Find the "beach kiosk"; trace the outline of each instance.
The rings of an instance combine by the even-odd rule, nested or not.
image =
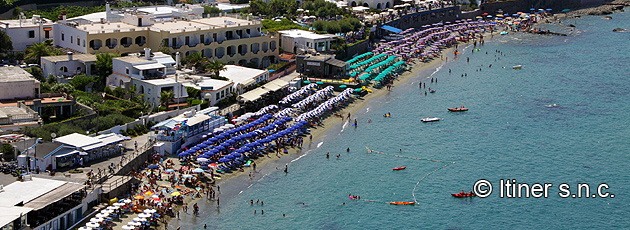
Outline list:
[[[227,123],[227,118],[218,115],[218,107],[210,107],[208,108],[197,112],[193,111],[187,112],[176,117],[166,120],[155,125],[151,129],[156,133],[155,138],[158,143],[163,143],[160,148],[163,148],[164,153],[172,154],[177,152],[182,146],[187,146],[193,143],[199,142],[203,136],[214,131],[214,129],[219,127]]]

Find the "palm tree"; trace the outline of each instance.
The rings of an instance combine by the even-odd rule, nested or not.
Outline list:
[[[188,64],[198,69],[204,64],[208,61],[207,58],[198,53],[194,52],[196,53],[192,53],[185,57],[184,61]]]
[[[215,60],[211,62],[207,65],[207,68],[208,70],[213,72],[218,79],[220,71],[226,70],[225,65],[225,64],[217,60]]]
[[[42,42],[37,43],[33,43],[31,46],[26,48],[26,55],[25,60],[26,58],[27,62],[41,64],[41,57],[44,56],[49,56],[62,55],[62,54],[61,50],[53,47],[51,40],[47,40]]]
[[[172,91],[161,91],[160,94],[160,103],[166,107],[167,108],[169,103],[174,97],[174,92]]]

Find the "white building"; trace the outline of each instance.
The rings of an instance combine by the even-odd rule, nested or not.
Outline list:
[[[81,220],[91,209],[89,204],[98,200],[103,190],[99,187],[87,190],[85,185],[73,182],[40,178],[27,175],[23,182],[14,182],[4,187],[0,192],[0,229],[29,229],[38,230],[61,229],[70,229],[70,227]]]
[[[39,98],[40,94],[40,85],[41,83],[37,80],[30,74],[24,70],[18,67],[0,67],[0,99],[20,99]]]
[[[38,15],[33,15],[32,19],[27,19],[20,15],[20,19],[16,20],[0,20],[0,29],[6,32],[11,39],[13,46],[13,52],[24,52],[26,48],[35,43],[44,41],[53,38],[52,28],[53,30],[53,22],[48,19],[42,18]]]
[[[95,66],[96,60],[96,55],[90,54],[73,54],[72,52],[68,52],[67,55],[41,57],[41,65],[43,72],[44,76],[48,76],[52,74],[54,76],[73,76],[81,74],[85,74],[89,76],[97,74],[97,70]]]
[[[278,53],[278,36],[263,32],[261,21],[247,15],[221,13],[221,16],[202,18],[203,9],[194,5],[180,5],[191,8],[179,11],[173,10],[160,10],[164,8],[173,8],[156,6],[147,8],[129,9],[122,11],[112,11],[108,6],[106,12],[66,20],[62,14],[62,19],[54,24],[54,45],[83,53],[93,54],[102,52],[117,53],[122,55],[140,52],[145,48],[156,50],[167,47],[172,52],[180,52],[184,57],[192,53],[198,53],[206,57],[225,63],[243,65],[254,62],[257,66],[266,67],[276,62]]]
[[[175,18],[196,19],[201,18],[204,11],[204,9],[201,5],[183,4],[178,4],[174,6],[163,5],[157,6],[135,7],[137,8],[118,10],[112,10],[107,3],[105,12],[98,12],[67,19],[67,21],[80,23],[85,22],[99,23],[104,22],[119,22],[123,20],[125,13],[141,12],[161,21],[167,21],[172,20]]]
[[[188,96],[185,88],[182,83],[170,78],[166,78],[167,73],[175,73],[174,67],[175,62],[170,55],[166,55],[159,52],[151,54],[150,49],[146,48],[143,56],[133,55],[115,58],[112,60],[113,72],[107,79],[107,85],[111,87],[117,87],[126,88],[131,85],[135,85],[136,89],[139,94],[144,94],[144,100],[155,106],[160,106],[160,92],[165,91],[173,91],[175,101],[185,101]]]
[[[374,9],[384,9],[393,8],[394,6],[394,1],[392,0],[366,0],[362,1],[356,0],[344,0],[347,1],[347,6],[354,7],[361,6],[368,7]],[[360,6],[359,3],[363,3]]]
[[[218,102],[228,97],[233,92],[235,92],[234,85],[236,85],[232,82],[228,81],[213,79],[208,77],[194,76],[189,76],[195,80],[185,82],[183,83],[185,87],[192,87],[201,90],[201,97],[205,100],[209,101],[209,106],[214,106]]]
[[[288,52],[297,53],[299,51],[304,52],[310,49],[320,52],[329,51],[331,43],[335,40],[336,35],[328,34],[319,34],[309,31],[302,30],[296,29],[287,30],[279,31],[281,39],[280,44],[283,49]]]
[[[269,80],[269,71],[233,65],[225,65],[225,70],[219,72],[219,76],[228,78],[234,85],[235,90],[239,95],[249,90],[254,88],[258,83],[264,82]]]

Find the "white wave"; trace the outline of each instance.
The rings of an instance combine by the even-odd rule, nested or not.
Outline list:
[[[323,141],[317,144],[317,148],[319,148],[324,142]]]
[[[349,121],[346,121],[342,126],[342,128],[339,134],[343,132],[349,124]]]

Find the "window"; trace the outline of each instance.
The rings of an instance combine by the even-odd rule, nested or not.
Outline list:
[[[65,39],[65,35],[62,31],[61,36],[61,40],[64,41]]]
[[[67,67],[63,66],[58,70],[63,73],[69,72],[68,71]]]
[[[224,93],[226,92],[223,90],[221,92],[221,97],[224,97],[226,95]]]
[[[72,45],[73,42],[73,36],[71,36],[70,41]]]
[[[81,46],[80,45],[80,37],[77,37],[77,45]]]
[[[30,30],[29,32],[28,30],[28,37],[30,38],[34,38],[35,36],[35,31],[34,30]]]
[[[220,93],[217,92],[216,94],[216,98],[219,99],[220,97]]]
[[[126,70],[126,74],[129,74],[129,68],[127,66]]]

